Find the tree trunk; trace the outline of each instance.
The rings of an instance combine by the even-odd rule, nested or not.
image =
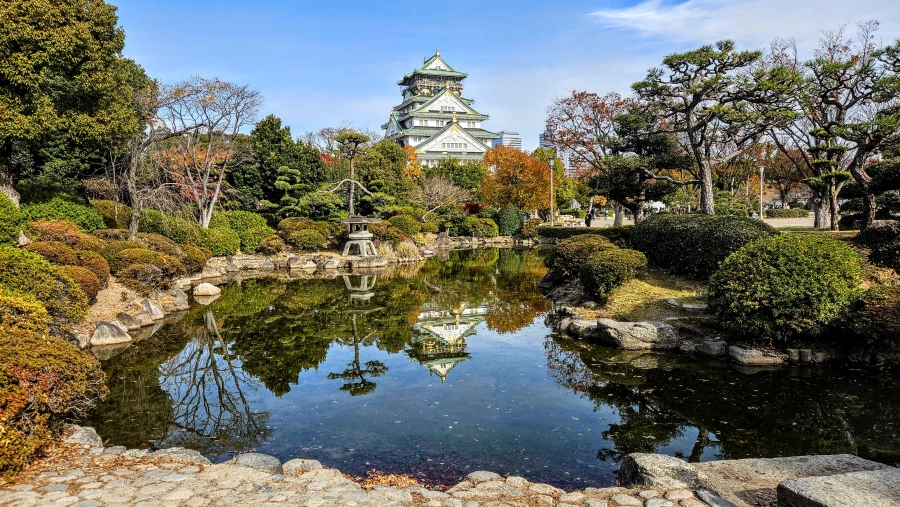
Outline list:
[[[350,173],[349,198],[349,213],[350,217],[355,216],[354,205],[355,177],[354,160],[352,156],[350,159]]]
[[[827,228],[829,221],[828,210],[830,206],[828,198],[821,192],[812,189],[812,194],[811,201],[813,206],[814,216],[814,228],[819,229]]]
[[[614,206],[615,213],[613,226],[622,226],[624,222],[623,211],[624,213],[624,208],[621,204],[617,203]]]
[[[714,199],[715,197],[712,178],[712,171],[707,168],[701,168],[701,173],[700,177],[701,183],[700,209],[703,214],[714,215],[715,213],[715,206]]]
[[[834,187],[831,188],[829,199],[830,225],[830,229],[833,231],[839,230],[839,221],[840,215],[839,215],[838,192]]]
[[[875,196],[867,187],[864,188],[863,207],[863,215],[861,229],[865,229],[873,225],[877,210],[877,204]]]
[[[642,210],[642,206],[637,206],[627,208],[632,212],[634,220],[635,225],[639,224],[643,218]]]
[[[17,207],[20,203],[20,196],[14,186],[14,181],[11,169],[7,164],[8,158],[4,157],[4,154],[0,153],[0,194],[6,195]]]

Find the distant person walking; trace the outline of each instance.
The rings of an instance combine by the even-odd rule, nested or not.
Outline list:
[[[589,228],[591,227],[592,217],[592,213],[588,213],[585,217],[585,220],[584,220],[587,227]]]

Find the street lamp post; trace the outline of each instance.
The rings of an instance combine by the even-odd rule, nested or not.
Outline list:
[[[555,157],[551,155],[549,158],[550,180],[550,225],[553,226],[554,224],[554,165]]]
[[[764,166],[760,166],[760,189],[759,206],[760,220],[763,220],[764,217],[763,212],[763,200],[764,170]]]

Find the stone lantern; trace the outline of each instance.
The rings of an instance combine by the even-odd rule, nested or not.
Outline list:
[[[372,242],[373,235],[368,229],[370,224],[382,222],[379,219],[359,216],[352,216],[340,222],[348,225],[349,229],[349,236],[342,253],[343,258],[349,255],[356,255],[362,257],[378,256],[374,243]],[[352,253],[355,247],[355,253]]]

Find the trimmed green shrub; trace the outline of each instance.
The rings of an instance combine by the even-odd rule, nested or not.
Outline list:
[[[566,277],[573,278],[580,274],[582,265],[590,258],[596,257],[606,251],[617,248],[604,237],[596,235],[580,235],[561,241],[550,255],[545,258],[545,265],[549,268],[558,272]]]
[[[86,268],[92,271],[98,278],[102,287],[105,287],[108,281],[110,274],[110,270],[108,262],[97,252],[86,250],[83,250],[76,252],[78,259],[78,265]]]
[[[396,243],[407,239],[405,235],[396,227],[394,227],[389,221],[385,221],[378,223],[373,223],[369,225],[369,230],[373,235],[375,240],[383,242],[387,242]]]
[[[279,232],[284,233],[294,232],[308,229],[317,231],[326,238],[330,235],[330,230],[328,222],[318,221],[314,221],[308,218],[298,217],[290,217],[279,222],[278,227]]]
[[[183,254],[180,246],[170,239],[161,235],[153,233],[138,233],[136,237],[138,241],[144,244],[148,249],[178,258],[180,258]]]
[[[22,293],[0,286],[0,329],[7,328],[13,328],[47,335],[50,331],[51,318],[46,309],[34,296]]]
[[[421,223],[414,218],[406,215],[397,215],[387,220],[392,225],[398,229],[407,236],[411,237],[421,232]]]
[[[117,273],[132,264],[147,264],[155,266],[161,269],[165,277],[170,278],[182,276],[186,274],[185,266],[176,258],[165,254],[144,248],[136,248],[123,250],[119,252],[114,261],[109,263],[112,272]]]
[[[322,234],[315,230],[311,229],[302,229],[287,233],[284,239],[291,245],[301,251],[311,251],[326,247],[327,239]]]
[[[287,246],[283,239],[279,236],[275,235],[264,239],[261,241],[257,251],[265,255],[274,255],[282,252],[287,249]]]
[[[713,274],[723,260],[743,246],[753,241],[778,234],[776,230],[759,220],[737,217],[730,217],[703,215],[678,215],[668,214],[656,216],[645,220],[634,227],[631,240],[633,247],[646,255],[650,263],[671,272],[702,280],[706,279]]]
[[[109,200],[91,200],[90,204],[101,217],[107,228],[112,229],[127,229],[131,220],[132,208],[124,204]]]
[[[872,262],[880,266],[890,268],[900,273],[900,223],[896,223],[891,224],[869,227],[861,231],[856,238],[857,242],[870,249],[870,253],[869,257]]]
[[[52,326],[54,331],[58,331],[68,324],[80,321],[86,313],[88,306],[87,297],[73,280],[38,254],[10,246],[0,245],[0,285],[34,297],[44,305],[53,320]]]
[[[848,315],[842,327],[852,332],[859,337],[873,343],[883,340],[892,340],[895,346],[900,345],[900,287],[880,285],[873,285],[854,306],[853,310]]]
[[[105,227],[105,223],[99,214],[90,206],[61,197],[55,197],[45,202],[23,204],[20,209],[29,220],[36,221],[42,220],[47,221],[56,221],[65,220],[73,223],[84,232],[88,232]]]
[[[437,223],[425,222],[421,224],[421,232],[427,234],[435,234],[439,233],[440,229]]]
[[[498,227],[498,234],[504,236],[513,236],[519,233],[522,229],[525,222],[522,210],[512,206],[508,206],[499,209],[495,216],[495,221]]]
[[[75,265],[79,262],[75,250],[74,250],[63,243],[55,241],[48,242],[42,241],[38,241],[29,244],[24,247],[27,250],[39,254],[53,264],[62,265]]]
[[[96,299],[101,287],[101,283],[98,277],[90,270],[84,267],[72,265],[64,265],[59,267],[61,271],[74,281],[86,295],[89,303],[93,303]]]
[[[539,219],[528,219],[524,224],[520,232],[519,236],[524,239],[537,239],[539,232],[539,226],[544,222]]]
[[[580,279],[586,294],[590,294],[595,301],[600,301],[605,299],[611,290],[634,278],[636,271],[647,265],[647,259],[643,253],[633,250],[614,247],[605,249],[590,256],[581,263],[580,270]]]
[[[117,259],[120,252],[130,249],[145,248],[145,244],[138,241],[108,241],[101,249],[99,252],[101,256],[105,259],[110,267],[117,263]]]
[[[252,228],[239,235],[241,236],[241,250],[248,253],[256,252],[259,248],[259,246],[263,240],[275,236],[275,231],[271,228],[265,225],[264,227]]]
[[[26,221],[26,217],[16,205],[4,194],[0,193],[0,244],[17,244],[19,233],[24,228]]]
[[[847,244],[825,236],[788,234],[763,239],[746,245],[727,258],[710,280],[708,300],[711,308],[715,311],[722,326],[738,335],[767,339],[784,339],[803,334],[816,334],[826,325],[838,318],[858,294],[861,281],[861,265],[859,255]]]
[[[201,246],[210,250],[213,255],[218,256],[233,255],[239,251],[241,244],[241,240],[237,233],[229,229],[208,229],[203,231],[200,240]]]
[[[92,232],[91,234],[96,237],[102,240],[111,241],[123,241],[128,240],[129,231],[124,229],[99,229]]]
[[[139,232],[152,233],[158,234],[166,237],[177,243],[199,242],[203,232],[197,223],[178,216],[165,214],[156,210],[143,210],[139,225]]]
[[[104,374],[97,359],[59,338],[43,336],[37,333],[14,328],[3,328],[0,333],[4,338],[0,343],[0,400],[0,461],[0,478],[9,479],[36,456],[61,433],[65,419],[84,417],[97,401],[103,399],[107,393]]]
[[[78,229],[74,223],[66,221],[37,221],[28,223],[28,235],[32,240],[39,241],[56,241],[64,243],[76,250],[87,250],[98,251],[104,246],[104,241],[94,235],[85,233]],[[101,229],[94,232],[101,231]]]
[[[462,229],[461,233],[466,236],[473,235],[482,238],[491,238],[499,235],[498,226],[491,218],[481,218],[469,216],[463,223]]]
[[[591,234],[605,237],[618,246],[622,247],[626,247],[630,245],[634,226],[621,226],[598,228],[576,227],[559,227],[541,226],[536,229],[539,236],[550,239],[556,239],[560,240],[580,235]],[[538,220],[532,220],[538,224],[543,223]]]
[[[799,209],[791,208],[789,209],[770,209],[765,211],[766,216],[770,218],[807,218],[810,212],[804,209]]]
[[[190,244],[183,245],[179,245],[184,255],[180,259],[185,268],[186,272],[190,274],[202,271],[202,270],[206,263],[212,256],[211,252],[209,250]]]
[[[275,231],[269,227],[265,218],[258,214],[246,211],[222,211],[214,214],[210,224],[210,228],[227,228],[237,233],[241,241],[241,250],[248,253],[255,252],[259,246],[260,241],[275,234]]]

